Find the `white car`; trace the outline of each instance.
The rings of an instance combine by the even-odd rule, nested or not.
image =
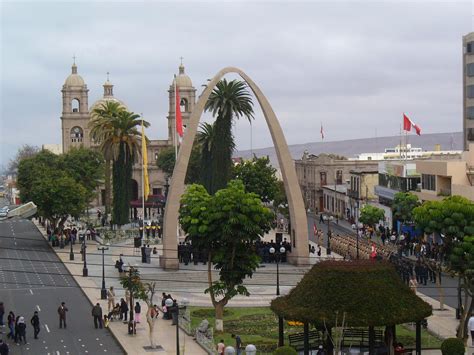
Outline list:
[[[9,208],[10,207],[6,206],[0,209],[0,217],[6,217],[8,216]]]

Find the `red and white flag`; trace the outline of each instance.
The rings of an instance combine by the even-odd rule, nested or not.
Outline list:
[[[181,103],[179,93],[179,89],[175,82],[175,96],[176,100],[175,111],[176,132],[182,139],[183,135],[183,127],[181,111],[180,104]]]
[[[324,135],[323,126],[321,122],[320,134],[321,133],[322,140],[324,140]]]
[[[411,121],[410,117],[409,119],[404,113],[403,116],[403,130],[410,132],[412,127],[415,129],[416,134],[420,136],[421,134],[421,127]]]
[[[318,231],[316,225],[316,223],[314,223],[313,226],[313,230],[314,236],[316,236]]]

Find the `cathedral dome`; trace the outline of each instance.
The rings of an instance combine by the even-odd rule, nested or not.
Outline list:
[[[64,86],[70,87],[75,86],[83,86],[86,84],[85,83],[82,77],[78,74],[77,73],[77,68],[76,64],[73,64],[72,68],[72,72],[67,78],[64,84]]]
[[[185,69],[182,63],[179,67],[179,74],[176,78],[176,85],[179,87],[192,87],[192,82],[188,75],[185,74]]]
[[[100,99],[93,103],[90,108],[90,112],[92,112],[97,108],[99,108],[104,104],[109,101],[116,102],[120,104],[120,106],[126,110],[128,110],[128,109],[124,102],[118,99],[113,96],[113,84],[109,81],[108,74],[110,73],[107,73],[107,79],[105,83],[103,85],[104,89],[104,93],[103,98]]]

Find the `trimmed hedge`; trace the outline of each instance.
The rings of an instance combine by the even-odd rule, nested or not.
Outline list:
[[[441,351],[443,355],[463,355],[465,354],[465,350],[463,341],[457,338],[449,338],[445,340],[444,340],[441,346]]]
[[[327,261],[316,264],[291,291],[288,295],[276,298],[271,303],[272,311],[288,320],[307,322],[318,327],[325,325],[333,327],[336,323],[336,318],[339,326],[344,313],[347,326],[354,327],[379,326],[386,326],[420,321],[432,315],[432,307],[414,294],[402,281],[392,265],[386,262],[376,262],[369,260],[356,260],[354,261]]]
[[[296,350],[292,347],[288,346],[284,346],[277,348],[273,353],[273,355],[296,355],[298,354]]]

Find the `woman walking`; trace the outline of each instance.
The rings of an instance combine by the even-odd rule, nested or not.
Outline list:
[[[136,323],[140,323],[141,306],[140,306],[139,302],[136,302],[136,304],[134,308],[135,314],[134,313],[135,321]]]

